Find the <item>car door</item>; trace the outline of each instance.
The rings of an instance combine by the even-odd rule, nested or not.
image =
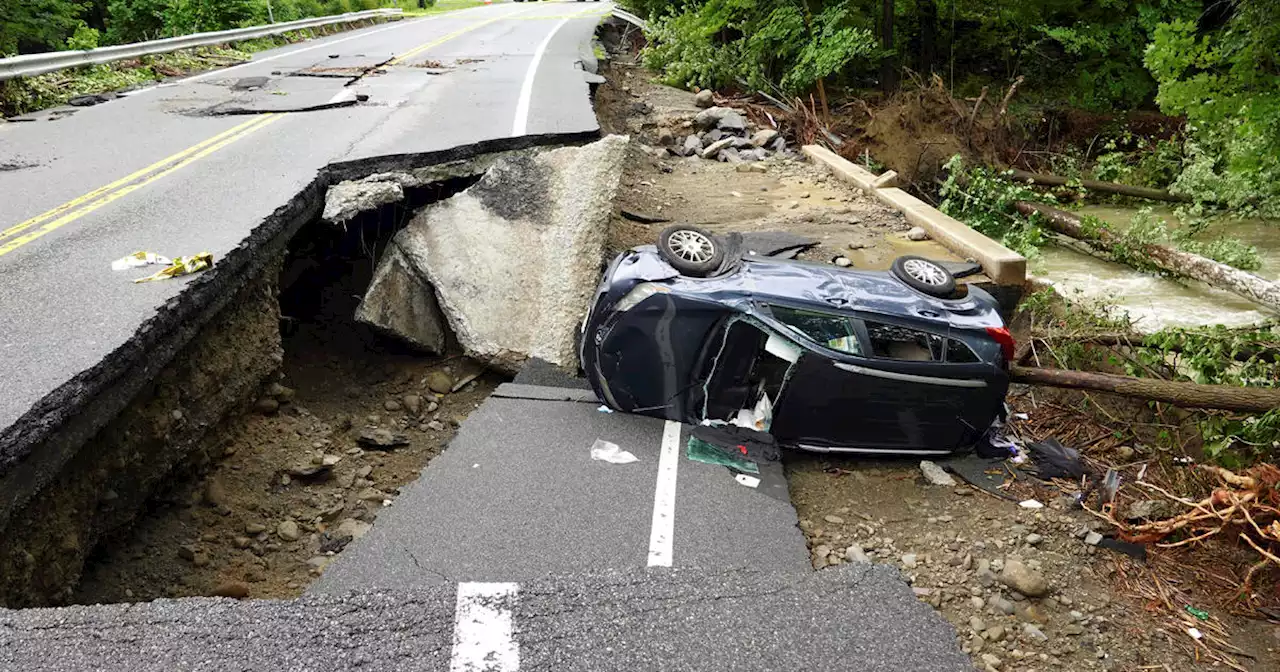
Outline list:
[[[899,452],[946,453],[975,439],[982,428],[971,427],[964,410],[974,395],[986,396],[987,381],[970,365],[949,366],[945,360],[948,337],[911,327],[828,312],[829,328],[816,339],[812,325],[802,329],[820,347],[805,351],[795,365],[774,413],[773,434],[783,443],[817,449]],[[841,337],[825,342],[819,339],[839,333],[842,328],[857,338]],[[774,307],[773,314],[786,324],[791,315]],[[807,322],[811,325],[822,322],[811,314]],[[836,326],[843,320],[847,328]]]

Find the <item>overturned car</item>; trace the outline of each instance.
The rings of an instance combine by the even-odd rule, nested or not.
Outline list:
[[[696,227],[678,226],[664,230],[656,246],[641,246],[619,255],[607,268],[582,328],[581,365],[596,394],[612,409],[695,424],[725,422],[767,431],[783,446],[818,451],[923,454],[945,454],[972,448],[1003,410],[1014,344],[991,295],[975,287],[958,287],[945,266],[921,257],[899,257],[889,272],[872,272],[744,254],[731,238],[726,241]]]

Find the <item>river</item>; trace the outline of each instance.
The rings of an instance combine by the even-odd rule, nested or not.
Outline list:
[[[1275,314],[1239,296],[1195,282],[1162,278],[1138,272],[1127,266],[1106,261],[1055,245],[1047,245],[1029,264],[1029,271],[1035,278],[1050,283],[1067,298],[1078,297],[1118,306],[1128,313],[1138,331],[1149,332],[1172,326],[1195,326],[1213,324],[1240,326],[1257,323]],[[1211,235],[1235,237],[1258,248],[1263,266],[1254,273],[1271,280],[1280,279],[1280,221],[1236,219],[1217,223],[1211,228]],[[1084,206],[1080,211],[1121,227],[1127,226],[1136,209],[1105,205]],[[1172,208],[1156,208],[1153,214],[1175,224]]]

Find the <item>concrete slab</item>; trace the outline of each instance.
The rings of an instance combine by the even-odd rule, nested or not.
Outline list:
[[[519,581],[554,573],[607,569],[638,570],[647,566],[663,420],[599,411],[593,403],[492,397],[471,414],[452,443],[380,517],[372,532],[348,547],[313,587],[311,592],[336,593],[354,589],[412,588],[454,581]],[[787,572],[810,572],[807,552],[790,502],[738,484],[726,468],[687,461],[682,453],[687,434],[681,437],[676,484],[673,566],[736,567]],[[609,441],[639,457],[639,462],[623,465],[591,460],[588,452],[597,438]],[[762,465],[764,483],[785,483],[780,465]],[[542,388],[562,397],[576,392],[562,388]]]

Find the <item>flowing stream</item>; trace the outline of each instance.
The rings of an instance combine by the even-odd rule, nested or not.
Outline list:
[[[1117,306],[1128,312],[1137,330],[1147,333],[1171,326],[1194,326],[1216,324],[1239,326],[1256,323],[1275,315],[1270,311],[1239,296],[1195,282],[1163,278],[1138,272],[1127,266],[1106,261],[1056,245],[1042,247],[1041,255],[1030,261],[1030,273],[1038,279],[1052,284],[1065,296],[1097,301]],[[1215,223],[1207,235],[1235,237],[1258,248],[1263,266],[1254,273],[1271,280],[1280,279],[1280,220],[1236,219]],[[1080,210],[1080,214],[1089,214],[1120,227],[1126,227],[1137,209],[1105,205],[1090,205]],[[1170,208],[1155,208],[1153,214],[1175,224],[1176,220]]]

